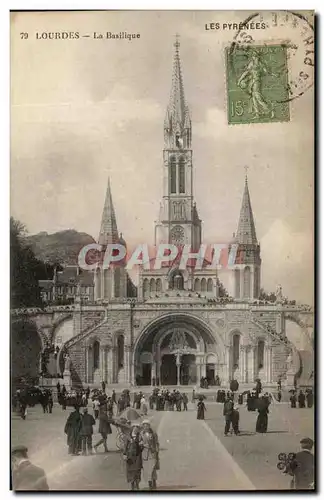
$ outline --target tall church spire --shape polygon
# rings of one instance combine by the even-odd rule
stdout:
[[[190,148],[191,138],[191,122],[189,110],[185,100],[183,80],[181,68],[179,48],[180,48],[179,36],[177,34],[174,45],[175,49],[174,54],[173,64],[172,83],[170,97],[165,117],[164,128],[168,138],[166,141],[170,147],[179,147]]]
[[[109,243],[117,243],[119,240],[115,212],[112,199],[110,182],[110,178],[108,178],[108,184],[106,194],[104,207],[102,215],[101,225],[98,243],[105,246]]]
[[[245,180],[245,184],[240,214],[236,238],[237,243],[242,244],[258,245],[255,227],[253,214],[250,197],[248,185],[248,179],[246,173]]]

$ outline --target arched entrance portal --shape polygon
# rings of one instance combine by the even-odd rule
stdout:
[[[142,334],[134,346],[133,360],[134,364],[134,378],[137,385],[161,385],[165,386],[196,385],[202,377],[206,377],[206,352],[214,353],[217,360],[222,357],[215,353],[224,349],[217,337],[217,341],[207,325],[198,318],[185,314],[171,314],[154,321]]]

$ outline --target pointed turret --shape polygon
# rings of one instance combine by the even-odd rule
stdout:
[[[112,200],[110,181],[110,178],[108,178],[108,184],[106,194],[104,207],[102,216],[100,232],[98,240],[98,243],[104,246],[110,243],[118,243],[119,239],[119,235],[118,233],[115,212]]]
[[[236,235],[236,242],[240,244],[258,245],[255,227],[253,214],[250,197],[248,185],[248,179],[246,175],[245,180],[245,185],[242,202],[239,220],[238,227]]]
[[[247,174],[245,180],[245,184],[238,226],[237,232],[232,241],[230,247],[234,242],[238,245],[237,249],[235,265],[233,266],[232,295],[235,299],[242,300],[251,300],[259,297],[260,292],[261,272],[261,267],[260,246],[257,240],[253,214],[252,209],[248,185]]]

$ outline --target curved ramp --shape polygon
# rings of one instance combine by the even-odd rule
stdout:
[[[300,357],[301,367],[301,372],[300,376],[298,380],[299,386],[309,386],[314,384],[314,356],[312,351],[304,350],[299,350],[298,352]]]

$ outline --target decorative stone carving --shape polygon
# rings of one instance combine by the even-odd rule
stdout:
[[[70,354],[66,354],[64,360],[65,360],[64,371],[65,372],[70,372],[71,364],[71,359],[69,355]]]
[[[181,330],[178,329],[173,332],[169,345],[170,352],[178,350],[186,350],[190,348],[186,339],[186,334]]]

